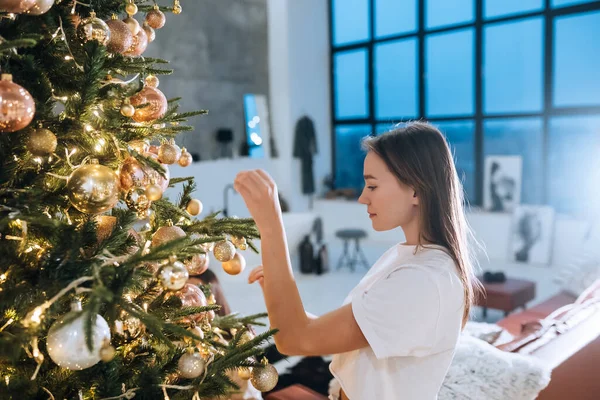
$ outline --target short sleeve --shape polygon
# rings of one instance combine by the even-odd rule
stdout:
[[[440,310],[440,294],[436,283],[426,270],[416,267],[405,266],[396,270],[386,277],[374,283],[369,289],[355,294],[352,300],[352,310],[356,321],[377,358],[381,359],[389,357],[408,356],[420,357],[428,355],[434,347],[437,339],[437,327]]]

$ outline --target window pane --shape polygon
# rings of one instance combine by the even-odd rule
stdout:
[[[521,192],[521,204],[541,204],[544,198],[543,189],[543,181],[544,177],[543,170],[543,133],[542,120],[538,118],[520,118],[518,119],[488,120],[484,121],[484,156],[499,155],[518,155],[522,157],[522,178]]]
[[[561,7],[574,5],[578,4],[587,3],[595,1],[596,0],[552,0],[552,7]]]
[[[375,0],[375,12],[376,16],[375,20],[376,32],[377,37],[413,32],[417,30],[417,20],[418,0]]]
[[[434,123],[445,135],[455,159],[455,163],[459,177],[463,185],[467,198],[470,202],[474,202],[476,197],[475,182],[475,152],[474,121],[454,121],[452,122],[444,122]]]
[[[600,180],[600,159],[598,155],[600,151],[600,117],[595,116],[589,117],[582,116],[580,117],[567,116],[563,117],[556,117],[550,120],[548,151],[549,204],[555,207],[558,212],[588,215],[597,215],[600,208],[600,200],[598,196],[598,187]]]
[[[491,18],[509,15],[542,10],[544,7],[544,0],[485,0],[484,7],[484,18]]]
[[[429,29],[445,26],[463,23],[473,22],[475,18],[474,13],[474,6],[475,0],[454,0],[450,1],[446,0],[426,0],[426,27]]]
[[[367,55],[366,50],[362,49],[345,52],[336,53],[334,57],[335,85],[335,96],[336,118],[360,118],[368,116]]]
[[[369,16],[369,0],[332,0],[333,14],[333,41],[334,45],[340,45],[369,39],[370,35]]]
[[[439,116],[472,115],[474,111],[474,58],[473,28],[452,33],[430,35],[426,37],[426,108],[428,117]]]
[[[418,111],[418,97],[417,38],[376,45],[375,50],[375,75],[374,73],[376,95],[375,99],[376,105],[376,115],[379,119],[417,116]]]
[[[596,12],[556,18],[555,21],[554,78],[554,106],[577,106],[596,105],[600,104],[600,42],[596,39],[600,34],[600,12]]]
[[[365,154],[361,147],[361,140],[371,133],[371,125],[338,125],[335,132],[336,138],[336,143],[335,147],[336,157],[335,188],[354,188],[358,196],[364,187],[363,169],[363,163]]]
[[[512,113],[541,111],[543,106],[543,19],[538,17],[517,22],[487,25],[484,29],[484,113]]]

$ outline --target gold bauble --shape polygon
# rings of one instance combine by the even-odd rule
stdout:
[[[146,23],[144,23],[143,26],[143,30],[144,30],[146,34],[148,39],[148,43],[152,43],[156,38],[156,35],[155,30]]]
[[[47,129],[42,128],[30,131],[28,138],[27,144],[27,148],[29,152],[36,156],[46,156],[52,154],[55,150],[57,146],[57,139],[55,135],[51,131]]]
[[[177,14],[181,14],[182,10],[182,8],[180,4],[179,0],[174,0],[173,13],[174,14],[179,15]]]
[[[74,171],[69,178],[67,184],[68,195],[71,203],[76,209],[83,213],[94,214],[98,214],[112,209],[117,203],[119,199],[120,183],[117,175],[111,168],[97,164],[97,160],[92,160],[91,164],[81,166]]]
[[[148,75],[145,79],[145,83],[146,85],[151,87],[156,88],[159,86],[159,78],[154,75]]]
[[[187,151],[185,147],[182,150],[181,155],[178,161],[178,164],[183,167],[185,167],[189,166],[193,162],[193,158],[191,154]]]
[[[242,250],[246,250],[248,246],[247,247],[247,242],[245,237],[241,237],[233,236],[231,237],[231,241],[238,249]]]
[[[189,259],[184,262],[184,266],[185,265],[190,275],[199,275],[205,272],[209,268],[210,258],[204,253],[199,253],[194,255]]]
[[[253,386],[258,390],[262,392],[266,392],[272,390],[276,385],[278,381],[278,373],[276,369],[270,364],[253,367],[251,379],[250,380]]]
[[[190,215],[195,216],[199,215],[202,211],[203,209],[203,205],[201,201],[197,199],[191,199],[186,206],[186,210]]]
[[[143,193],[137,189],[131,189],[126,193],[124,200],[129,209],[138,213],[141,219],[144,217],[144,213],[149,210],[151,206],[151,202],[149,198]]]
[[[198,377],[203,374],[206,368],[206,362],[200,353],[192,352],[187,352],[181,356],[178,362],[178,367],[179,373],[183,378],[190,379],[194,379]]]
[[[165,290],[178,291],[184,287],[189,277],[189,273],[183,264],[177,260],[175,256],[171,256],[168,263],[162,266],[158,272],[158,277],[159,281]]]
[[[116,15],[113,15],[112,19],[106,22],[109,27],[111,33],[109,41],[107,45],[107,50],[112,53],[119,53],[121,54],[128,50],[133,44],[133,35],[127,24],[117,18]]]
[[[113,216],[101,215],[103,216],[96,216],[95,219],[97,226],[96,234],[97,242],[100,243],[105,240],[108,239],[113,232],[117,222],[117,218]]]
[[[153,10],[150,11],[146,14],[145,21],[149,26],[155,29],[160,29],[165,25],[166,21],[166,17],[164,13],[156,6]]]
[[[35,4],[35,0],[2,0],[0,3],[0,12],[15,13],[17,14],[26,12],[29,9]]]
[[[145,31],[140,28],[138,32],[134,35],[132,45],[126,52],[122,53],[127,56],[134,57],[140,56],[146,49],[148,45],[148,37]]]
[[[221,262],[226,262],[232,260],[236,253],[235,247],[230,241],[224,240],[215,244],[213,251],[213,253],[216,259]]]
[[[236,275],[240,274],[244,270],[246,266],[246,262],[244,258],[240,253],[236,252],[232,259],[226,262],[222,263],[223,270],[230,275]]]
[[[134,158],[132,157],[127,157],[121,166],[119,175],[121,186],[124,191],[128,191],[133,188],[144,188],[154,182],[161,187],[163,194],[169,185],[170,173],[167,165],[162,165],[165,171],[165,176],[163,177],[159,172],[148,166],[143,165]],[[158,161],[156,155],[149,153],[144,153],[143,155]]]
[[[131,1],[126,5],[125,9],[126,13],[130,16],[131,16],[135,15],[138,11],[138,8],[136,4]]]
[[[249,380],[251,377],[253,368],[251,367],[239,367],[238,370],[238,374],[239,378],[245,380]]]
[[[168,108],[168,103],[166,97],[159,89],[148,86],[146,86],[139,92],[130,98],[130,101],[133,106],[137,107],[133,117],[136,122],[149,122],[164,116]]]
[[[148,152],[149,147],[149,143],[145,140],[135,140],[128,142],[128,146],[129,146],[134,150],[140,154],[144,154],[144,153]]]
[[[178,160],[181,154],[181,150],[177,145],[170,143],[165,143],[160,146],[158,153],[158,157],[160,162],[168,165],[175,164]]]
[[[123,21],[129,28],[133,36],[137,35],[141,29],[139,22],[135,19],[131,17],[126,17]]]
[[[111,32],[109,26],[105,22],[95,16],[97,15],[92,11],[89,17],[82,20],[77,27],[77,34],[80,39],[85,42],[92,41],[96,41],[103,45],[107,45],[110,40]]]
[[[187,236],[186,234],[180,227],[172,225],[172,221],[168,221],[166,226],[161,227],[153,234],[151,244],[154,248],[155,247],[173,240]]]
[[[145,193],[149,200],[154,201],[160,200],[162,197],[163,193],[161,187],[155,183],[146,187],[145,192]]]
[[[2,74],[0,82],[0,132],[14,132],[25,128],[32,121],[35,114],[35,103],[29,92],[25,89],[12,81],[12,75],[8,74]]]
[[[123,116],[128,117],[133,117],[133,116],[135,113],[135,107],[130,104],[124,104],[121,108],[121,110],[120,111]]]

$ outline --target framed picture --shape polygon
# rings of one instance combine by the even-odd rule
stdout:
[[[499,212],[512,212],[521,200],[522,162],[521,156],[487,156],[485,160],[484,183],[484,198],[483,206],[486,211]]]
[[[540,264],[546,265],[550,263],[554,230],[555,211],[552,207],[548,206],[518,205],[513,213],[512,226],[512,231],[510,255],[509,259],[513,261],[525,263]]]

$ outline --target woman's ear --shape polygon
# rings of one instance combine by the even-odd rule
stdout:
[[[419,205],[419,198],[417,194],[416,190],[413,189],[413,196],[412,201],[413,205]]]

